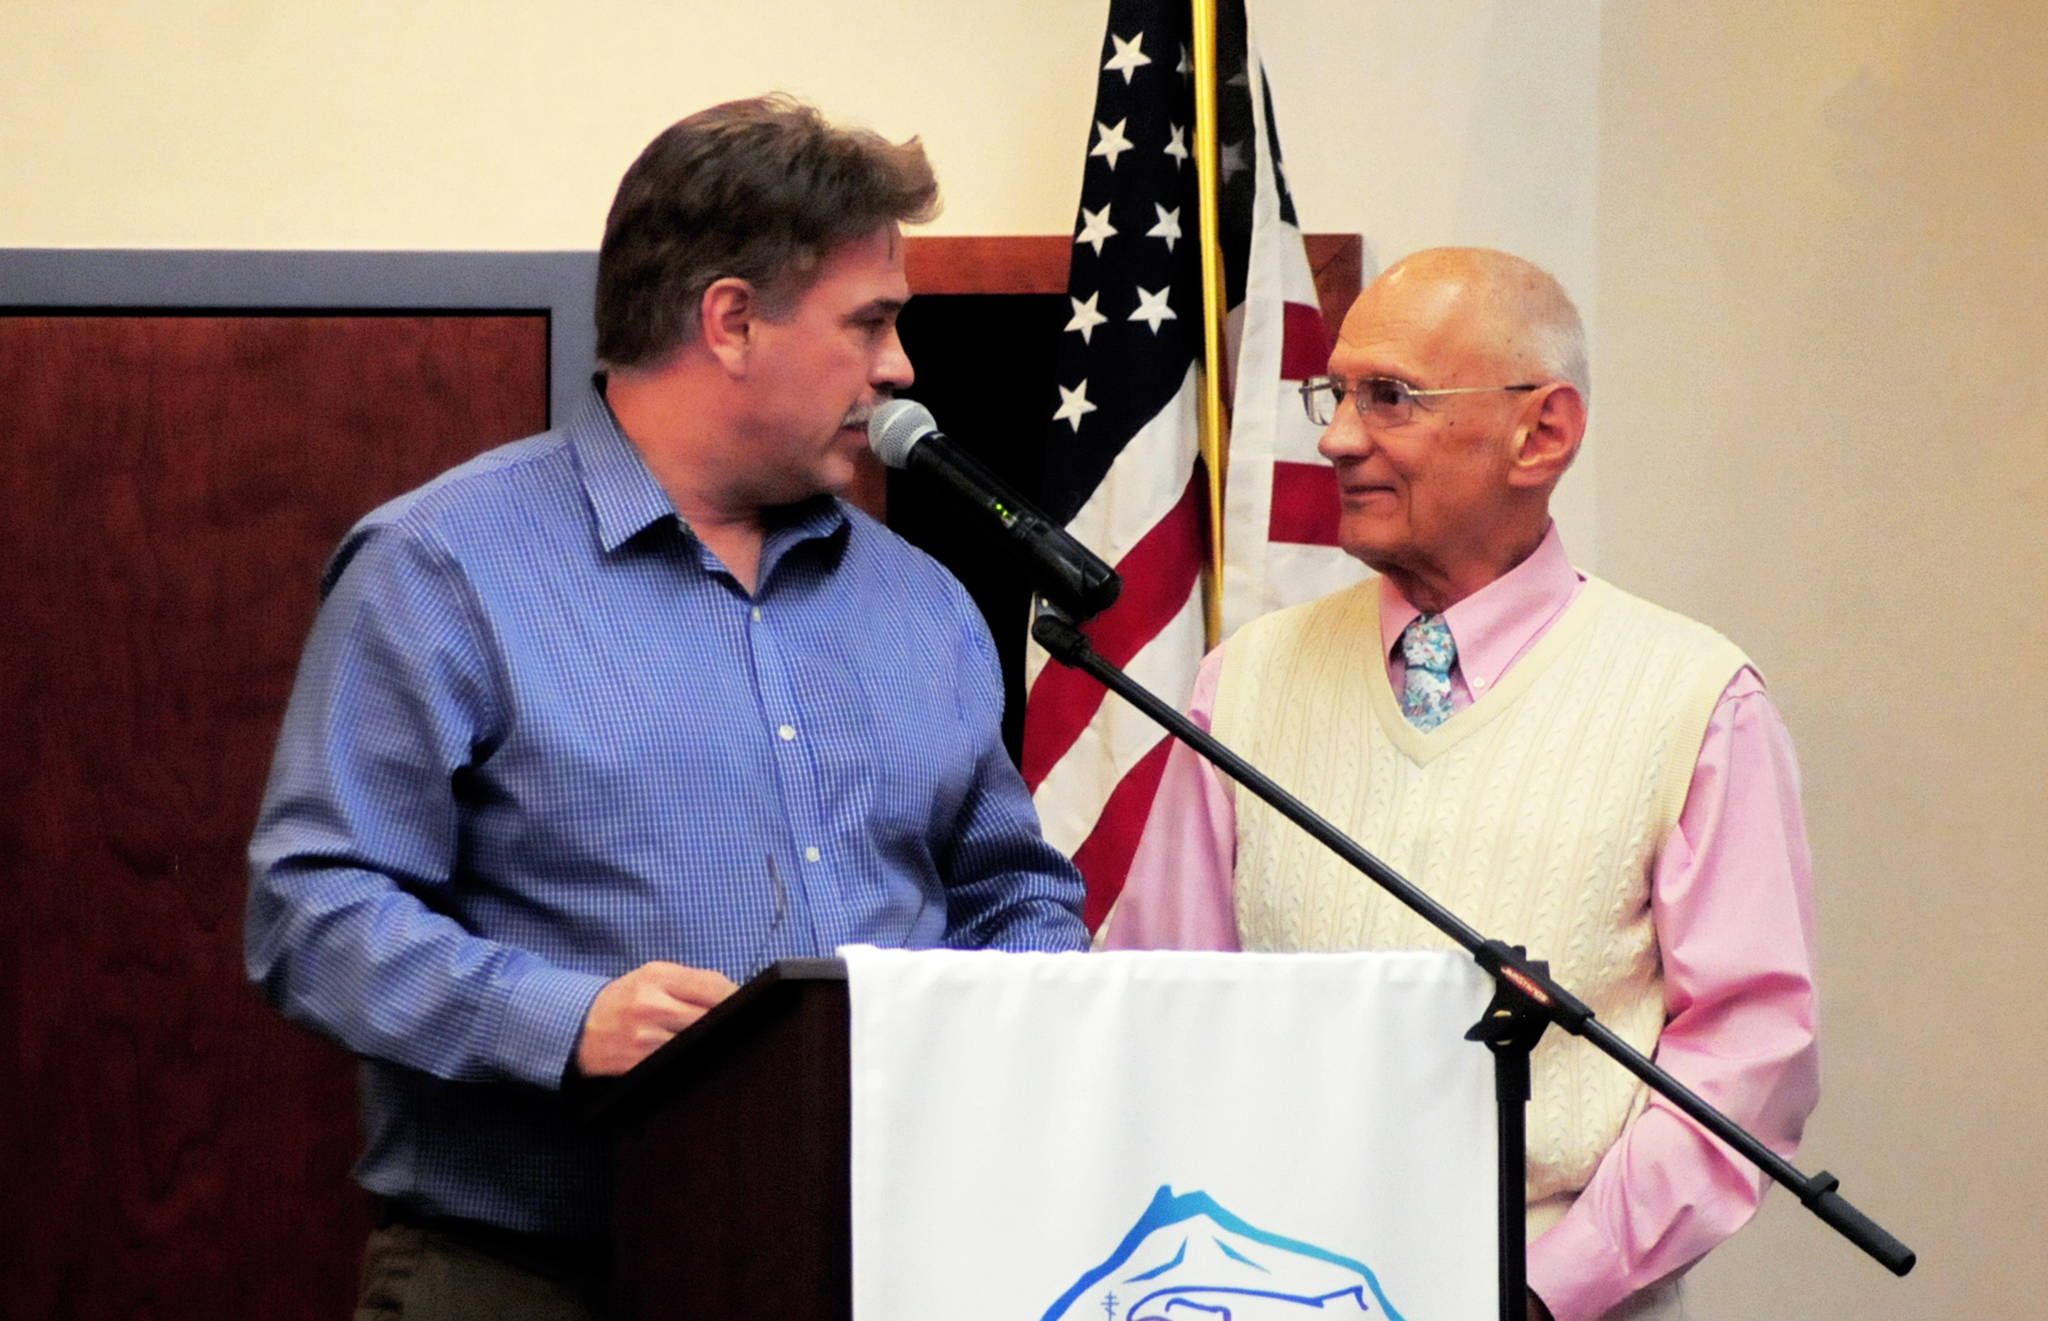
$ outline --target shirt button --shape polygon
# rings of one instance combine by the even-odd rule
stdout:
[[[821,855],[819,849],[814,846],[806,848],[804,852],[805,859],[810,862],[815,862],[819,861]]]
[[[782,724],[777,731],[780,738],[785,741],[792,741],[796,736],[796,731],[792,725],[786,724]]]
[[[758,622],[762,620],[762,613],[759,607],[757,606],[752,608],[751,613],[751,617],[753,621]]]

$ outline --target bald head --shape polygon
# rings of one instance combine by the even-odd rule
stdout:
[[[1590,396],[1590,377],[1584,331],[1578,311],[1557,280],[1537,265],[1508,253],[1490,249],[1447,247],[1419,251],[1397,262],[1374,281],[1353,310],[1361,313],[1369,302],[1378,306],[1397,305],[1424,330],[1455,344],[1461,356],[1492,363],[1508,379],[1570,382],[1584,399]],[[1353,327],[1346,318],[1345,338]]]
[[[1586,357],[1579,315],[1555,280],[1533,264],[1503,252],[1444,247],[1416,253],[1391,267],[1363,291],[1348,312],[1328,366],[1337,389],[1352,391],[1358,407],[1337,408],[1318,445],[1336,469],[1340,498],[1339,545],[1388,577],[1418,609],[1439,610],[1496,579],[1534,551],[1549,526],[1548,498],[1576,455],[1585,429]]]

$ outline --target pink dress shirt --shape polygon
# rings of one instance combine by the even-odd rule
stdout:
[[[1654,862],[1650,896],[1665,980],[1667,1019],[1654,1056],[1666,1070],[1784,1156],[1793,1152],[1818,1095],[1814,945],[1809,858],[1792,743],[1755,670],[1744,668],[1730,681],[1706,730],[1679,824]],[[1558,1321],[1592,1321],[1635,1292],[1680,1272],[1750,1219],[1763,1193],[1763,1174],[1655,1096],[1607,1153],[1570,1211],[1529,1245],[1527,1279]],[[1239,949],[1233,909],[1234,811],[1217,772],[1183,746],[1174,746],[1122,894],[1104,926],[1100,942],[1107,948]],[[1459,653],[1453,673],[1452,708],[1460,709],[1496,683],[1554,622],[1583,586],[1553,525],[1535,555],[1444,613]],[[1397,694],[1406,673],[1395,643],[1418,611],[1381,578],[1382,653]],[[1190,717],[1209,728],[1222,649],[1205,659],[1192,694]]]

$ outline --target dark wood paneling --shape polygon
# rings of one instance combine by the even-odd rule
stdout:
[[[1362,288],[1363,266],[1363,245],[1361,235],[1354,234],[1310,234],[1304,236],[1304,243],[1324,320],[1334,344],[1344,316]]]
[[[912,236],[906,240],[906,273],[914,294],[1033,294],[1066,293],[1073,240],[1063,235],[1032,236]]]
[[[341,1051],[287,1026],[246,987],[239,958],[245,846],[326,554],[359,514],[480,449],[542,428],[546,414],[547,324],[544,316],[0,316],[0,591],[6,624],[0,628],[0,861],[13,910],[0,932],[0,1017],[19,1073],[0,1093],[8,1153],[0,1219],[11,1227],[0,1313],[12,1317],[339,1316],[347,1310],[368,1211],[345,1177],[356,1148],[353,1070]]]
[[[28,310],[109,309],[319,314],[338,310],[443,315],[459,312],[547,315],[553,416],[559,421],[584,391],[594,361],[596,251],[475,252],[182,249],[0,248],[0,315]]]

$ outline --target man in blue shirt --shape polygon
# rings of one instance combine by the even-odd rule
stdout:
[[[591,1316],[601,1313],[607,1197],[603,1138],[580,1127],[560,1097],[564,1076],[624,1073],[768,962],[848,944],[1083,949],[1079,877],[1043,839],[1029,798],[1000,741],[1001,686],[987,630],[962,588],[939,566],[842,501],[872,408],[913,377],[894,325],[908,294],[898,224],[930,218],[937,187],[920,145],[832,127],[799,103],[767,98],[718,106],[681,121],[653,141],[621,181],[600,251],[597,319],[603,375],[566,426],[486,453],[365,517],[336,551],[287,715],[253,844],[246,940],[248,971],[282,1010],[361,1055],[366,1150],[356,1178],[380,1200],[362,1314]]]

